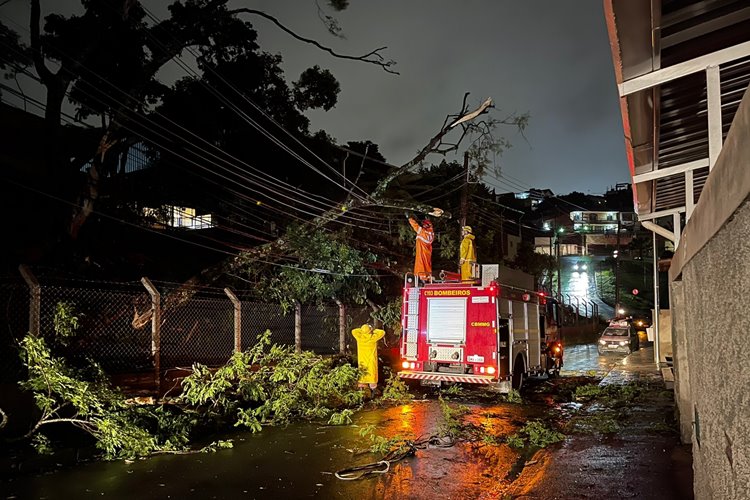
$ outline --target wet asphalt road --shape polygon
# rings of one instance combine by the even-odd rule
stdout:
[[[367,453],[351,453],[368,445],[369,441],[360,435],[360,429],[369,424],[375,425],[378,435],[389,438],[401,436],[415,440],[438,433],[441,420],[440,402],[432,398],[408,404],[365,410],[355,416],[355,425],[338,427],[304,424],[266,428],[259,434],[239,433],[233,435],[235,448],[214,453],[160,456],[132,462],[120,461],[88,463],[35,475],[21,475],[9,482],[0,480],[0,497],[57,499],[86,498],[156,499],[175,498],[288,498],[397,499],[476,498],[478,491],[491,492],[509,484],[507,478],[519,462],[523,465],[525,458],[510,447],[462,442],[448,448],[433,447],[418,450],[415,456],[393,464],[386,473],[357,481],[342,481],[333,476],[336,470],[377,461],[380,457]],[[464,401],[470,408],[469,421],[486,429],[499,439],[517,430],[528,419],[537,418],[544,407],[492,402],[480,403],[474,402]]]
[[[357,414],[353,425],[341,427],[301,424],[265,429],[259,434],[235,433],[233,449],[207,454],[163,456],[134,461],[94,462],[34,475],[19,474],[12,482],[0,481],[2,498],[346,498],[356,499],[407,498],[413,499],[460,498],[500,498],[518,477],[526,480],[524,465],[535,462],[508,446],[460,442],[454,447],[420,449],[415,455],[393,465],[387,473],[356,481],[341,481],[333,473],[344,468],[377,461],[378,457],[371,454],[353,454],[352,450],[366,448],[369,442],[359,434],[364,425],[373,424],[379,436],[416,439],[438,433],[441,423],[440,404],[433,395],[426,399],[384,408],[372,407]],[[505,403],[498,395],[469,395],[455,400],[470,408],[469,420],[485,429],[500,440],[519,429],[526,421],[545,416],[550,406],[532,402],[521,405]],[[653,376],[653,350],[645,349],[630,356],[617,355],[599,356],[595,344],[584,344],[567,348],[563,376],[610,372],[609,376],[643,371],[644,375]],[[609,448],[593,440],[583,448],[567,443],[562,451],[575,455],[577,466],[601,477],[594,482],[605,492],[610,477],[601,471],[609,467],[626,464],[634,458],[611,455]],[[554,484],[544,479],[549,472],[562,481],[567,469],[564,461],[549,462],[527,492],[533,492],[530,498],[577,498],[569,488],[564,496],[557,497]],[[660,442],[639,442],[638,446],[661,446]],[[572,478],[568,488],[576,487]]]
[[[581,312],[581,316],[585,314],[583,302],[592,301],[598,305],[600,317],[607,319],[614,317],[614,309],[601,300],[597,286],[595,269],[607,257],[603,256],[562,256],[561,261],[561,292],[572,297],[577,297]],[[591,315],[591,307],[589,304],[587,317]],[[575,298],[571,303],[576,304]],[[577,264],[579,269],[574,269]],[[585,265],[586,269],[581,268]]]
[[[674,402],[672,392],[658,389],[662,382],[660,373],[655,369],[653,346],[645,346],[628,356],[620,355],[599,358],[597,366],[606,366],[610,369],[600,384],[621,384],[634,381],[648,382],[656,389],[650,393],[648,400],[639,400],[619,411],[621,428],[616,434],[571,434],[561,445],[537,452],[522,473],[504,493],[504,498],[531,500],[618,499],[691,500],[693,496],[692,458],[690,446],[681,444],[676,430],[668,428],[674,417]],[[596,346],[583,345],[573,349],[572,365],[581,367],[592,366]],[[595,418],[603,409],[594,405],[582,410]]]
[[[563,375],[575,373],[580,374],[585,374],[586,372],[595,371],[597,375],[603,375],[623,361],[626,356],[613,354],[603,355],[599,355],[596,343],[583,344],[565,347],[564,356],[564,364],[562,372]]]

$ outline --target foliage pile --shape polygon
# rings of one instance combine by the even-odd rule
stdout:
[[[570,432],[600,434],[612,434],[620,432],[623,428],[623,423],[628,417],[626,409],[639,402],[643,401],[649,394],[650,388],[648,382],[632,382],[622,385],[613,384],[602,386],[595,384],[588,384],[577,387],[572,393],[574,401],[587,403],[572,419],[567,422],[566,427]]]
[[[643,394],[645,388],[642,384],[632,383],[619,385],[614,384],[602,386],[595,384],[589,384],[577,387],[574,392],[574,400],[578,402],[588,402],[593,401],[603,406],[612,407],[619,407],[631,404],[639,400]]]
[[[506,394],[505,398],[508,403],[517,404],[521,404],[523,403],[523,399],[519,391],[515,389],[510,389],[508,393]]]
[[[442,419],[438,429],[438,435],[442,437],[449,437],[455,439],[466,437],[474,430],[473,427],[468,425],[463,422],[462,418],[471,411],[467,406],[459,404],[447,404],[441,396],[439,399]]]
[[[441,395],[446,396],[461,396],[465,393],[463,387],[457,384],[455,384],[450,386],[445,389],[440,389]]]
[[[395,374],[393,374],[387,379],[382,396],[382,400],[398,403],[406,403],[412,400],[415,397],[409,392],[409,388],[403,380]]]
[[[561,433],[551,429],[544,425],[541,421],[534,420],[525,424],[518,432],[511,435],[506,438],[506,443],[513,448],[521,448],[527,445],[537,448],[543,448],[547,446],[561,441],[565,439],[565,435]]]
[[[400,434],[390,437],[381,436],[375,433],[376,426],[373,424],[369,424],[362,427],[359,432],[360,436],[370,443],[368,451],[379,455],[398,454],[408,450],[412,441]]]
[[[86,432],[95,439],[97,448],[103,451],[106,458],[125,458],[147,455],[156,451],[167,451],[180,449],[185,442],[185,435],[177,429],[176,422],[166,417],[167,413],[162,411],[147,413],[126,404],[124,396],[110,385],[103,372],[95,364],[83,369],[71,367],[64,360],[53,355],[44,338],[27,335],[22,341],[22,351],[28,370],[28,379],[21,382],[22,388],[32,393],[39,413],[37,421],[22,438],[32,438],[32,443],[39,452],[46,453],[51,452],[51,441],[40,430],[54,424],[70,424]],[[168,422],[170,439],[160,439],[166,418]]]
[[[202,427],[245,426],[257,433],[264,424],[288,423],[296,419],[322,420],[334,425],[350,423],[354,407],[361,405],[363,395],[355,388],[360,372],[349,364],[334,365],[335,361],[308,352],[294,353],[293,348],[270,345],[270,331],[261,336],[257,344],[244,353],[236,353],[227,364],[214,371],[202,365],[194,365],[193,372],[183,380],[183,393],[170,404],[143,406],[130,405],[124,395],[111,385],[100,367],[91,361],[80,367],[73,366],[63,357],[56,354],[54,346],[63,346],[75,335],[79,322],[71,306],[58,305],[54,321],[55,335],[48,339],[29,334],[22,341],[21,354],[28,369],[28,378],[20,382],[21,387],[32,394],[38,411],[35,422],[25,434],[15,440],[29,439],[39,452],[52,452],[52,443],[47,432],[54,424],[74,426],[92,437],[106,459],[129,458],[158,453],[187,453],[193,434]],[[230,442],[218,441],[203,449],[208,451],[231,446]]]
[[[360,371],[348,364],[333,366],[333,360],[309,352],[295,353],[293,347],[270,345],[269,336],[271,332],[266,332],[255,346],[244,352],[234,354],[227,364],[215,371],[196,363],[192,373],[182,381],[183,391],[178,401],[205,417],[217,418],[237,426],[244,426],[255,432],[259,432],[264,424],[285,424],[297,419],[326,420],[332,424],[351,423],[352,408],[362,404],[363,394],[355,388]]]

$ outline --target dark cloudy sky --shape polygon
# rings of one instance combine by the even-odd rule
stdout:
[[[331,111],[311,114],[313,126],[325,129],[340,141],[367,138],[379,144],[387,159],[396,165],[407,161],[438,130],[446,115],[458,111],[464,92],[470,92],[474,104],[492,96],[499,112],[530,112],[531,122],[527,133],[528,143],[511,129],[506,132],[515,146],[499,160],[503,173],[534,187],[548,187],[561,194],[574,190],[599,194],[612,184],[629,181],[615,81],[601,0],[409,0],[351,1],[348,9],[337,15],[347,39],[339,41],[327,36],[318,19],[314,2],[267,0],[252,4],[279,17],[299,32],[309,34],[343,52],[358,54],[387,44],[387,56],[397,61],[398,77],[366,65],[334,60],[313,48],[303,47],[262,19],[255,22],[264,49],[283,54],[288,76],[293,79],[306,67],[315,64],[330,68],[343,86],[337,107]]]
[[[514,147],[497,160],[504,175],[516,185],[550,188],[560,195],[575,190],[600,194],[609,186],[629,180],[613,68],[600,0],[352,0],[347,10],[336,14],[347,38],[341,41],[328,34],[319,19],[314,0],[233,0],[235,6],[247,6],[268,12],[302,35],[316,39],[342,53],[359,54],[387,45],[384,55],[397,61],[398,76],[386,73],[374,65],[336,59],[319,50],[296,41],[264,19],[250,19],[257,28],[262,49],[283,55],[288,80],[295,80],[305,68],[317,64],[332,71],[342,86],[337,106],[329,112],[310,112],[311,130],[324,129],[340,142],[369,139],[380,145],[382,154],[394,165],[407,161],[438,131],[447,114],[458,112],[464,92],[470,92],[473,105],[491,96],[495,102],[497,116],[513,112],[530,112],[531,120],[525,140],[509,127],[506,135]],[[28,25],[28,0],[13,0],[0,9],[4,23],[8,15]],[[76,0],[41,0],[47,12],[53,7],[68,12],[80,3]],[[143,3],[159,15],[166,16],[165,1],[149,0]],[[494,181],[494,185],[501,191],[518,190]]]

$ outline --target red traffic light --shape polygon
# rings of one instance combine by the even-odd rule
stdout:
[[[638,295],[639,291],[638,289],[633,289],[632,292],[633,295]]]

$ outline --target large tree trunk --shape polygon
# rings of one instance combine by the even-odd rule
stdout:
[[[109,130],[102,138],[100,142],[88,172],[87,183],[79,200],[79,202],[74,208],[69,229],[69,234],[72,240],[77,239],[80,230],[94,209],[94,205],[99,196],[99,187],[100,175],[104,170],[104,160],[108,150],[118,141],[109,139],[111,138]]]

